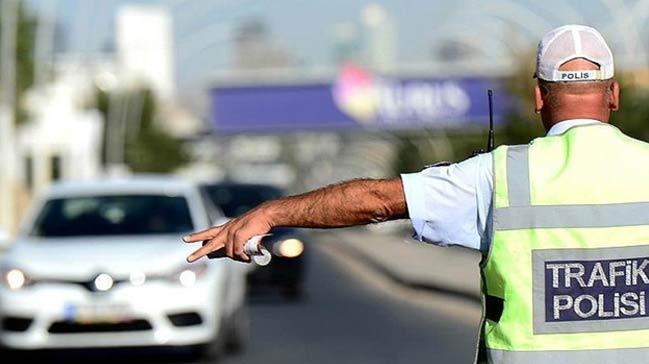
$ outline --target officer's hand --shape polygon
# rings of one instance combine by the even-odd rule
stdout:
[[[190,255],[187,259],[188,262],[193,262],[210,253],[223,249],[225,255],[235,260],[246,262],[250,262],[250,258],[244,253],[244,248],[245,242],[253,236],[265,234],[270,231],[271,226],[263,208],[256,208],[243,215],[228,222],[222,225],[213,227],[203,231],[194,233],[182,238],[185,243],[191,243],[202,242],[203,246]]]

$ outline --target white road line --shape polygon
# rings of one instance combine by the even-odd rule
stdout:
[[[335,244],[330,244],[319,238],[320,242],[312,245],[317,254],[326,254],[342,269],[348,272],[365,286],[377,291],[391,299],[425,309],[434,311],[441,315],[448,316],[449,320],[463,324],[477,327],[480,319],[481,311],[480,304],[470,300],[431,291],[416,289],[397,283],[383,274],[372,269],[369,265],[355,259],[336,248]]]

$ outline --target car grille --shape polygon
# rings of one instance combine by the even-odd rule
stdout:
[[[202,324],[203,320],[199,314],[194,312],[185,312],[187,313],[170,314],[168,317],[172,324],[177,327],[185,327],[198,325]]]
[[[98,323],[88,324],[65,321],[59,321],[52,324],[47,332],[54,334],[73,333],[93,333],[116,332],[146,331],[152,329],[151,324],[146,320],[132,320],[132,321],[117,323]]]
[[[84,281],[63,280],[53,279],[40,279],[32,282],[32,286],[33,285],[44,283],[51,284],[68,284],[80,286],[91,292],[98,292],[94,284],[94,280]],[[121,284],[127,282],[127,280],[121,279],[114,279],[114,287]]]
[[[17,332],[24,332],[28,330],[34,320],[27,318],[11,317],[7,317],[2,320],[2,329],[6,331]]]

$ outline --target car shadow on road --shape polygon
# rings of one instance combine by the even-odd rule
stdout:
[[[40,364],[80,364],[95,363],[99,364],[108,363],[120,363],[133,364],[140,363],[144,364],[151,363],[183,363],[198,362],[201,358],[197,351],[186,348],[165,347],[161,348],[122,348],[100,349],[49,350],[29,351],[12,351],[4,350],[0,352],[0,356],[5,364],[21,363]]]

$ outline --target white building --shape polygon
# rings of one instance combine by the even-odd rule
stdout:
[[[397,55],[396,38],[396,29],[393,18],[390,15],[381,5],[374,3],[370,3],[365,5],[361,12],[361,16],[365,34],[365,50],[368,65],[376,70],[385,71],[389,71],[395,69]]]
[[[30,120],[17,129],[16,154],[16,163],[18,178],[30,193],[39,193],[52,182],[60,179],[77,180],[89,179],[98,176],[101,172],[101,143],[103,132],[103,121],[99,112],[88,108],[94,96],[95,75],[102,74],[101,69],[110,68],[110,63],[96,61],[93,68],[78,59],[71,58],[57,60],[55,67],[57,75],[53,81],[33,88],[26,97],[26,105],[30,115]]]
[[[161,126],[173,135],[183,137],[196,133],[202,126],[201,121],[177,104],[175,97],[175,90],[173,40],[173,24],[172,17],[167,7],[158,5],[140,5],[127,4],[119,7],[116,14],[115,25],[115,35],[118,87],[124,89],[151,88],[160,102],[158,103]]]
[[[158,97],[165,99],[172,98],[174,94],[173,37],[172,31],[173,27],[172,18],[167,8],[163,6],[147,5],[124,5],[117,10],[115,35],[117,48],[117,61],[121,72],[127,77],[134,80],[140,80],[144,84],[151,87],[156,93]]]

